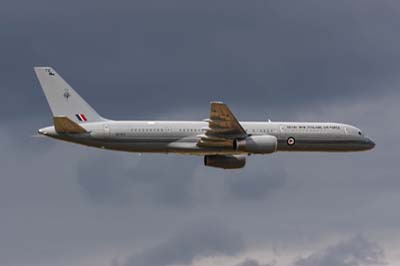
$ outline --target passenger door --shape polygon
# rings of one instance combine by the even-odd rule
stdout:
[[[104,136],[105,138],[109,138],[111,135],[111,131],[109,125],[105,124],[103,128],[104,130]]]

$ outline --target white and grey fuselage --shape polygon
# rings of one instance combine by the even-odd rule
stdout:
[[[208,122],[196,121],[109,121],[86,123],[85,128],[89,132],[80,134],[57,133],[53,125],[39,130],[39,133],[58,139],[100,148],[130,152],[175,153],[199,155],[232,154],[248,154],[249,152],[237,149],[237,147],[204,147],[197,145],[199,140],[208,127]],[[276,137],[277,141],[276,151],[313,151],[328,152],[361,151],[370,149],[374,147],[374,142],[364,135],[360,129],[350,125],[335,123],[289,122],[239,122],[250,136],[259,136],[266,135]],[[258,152],[262,154],[271,152]]]

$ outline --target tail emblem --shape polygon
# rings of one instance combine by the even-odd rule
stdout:
[[[76,114],[77,119],[82,122],[86,122],[87,120],[86,116],[83,114]]]
[[[66,100],[70,99],[68,98],[71,97],[71,95],[67,89],[66,89],[63,95]]]
[[[52,69],[48,69],[44,70],[51,76],[54,76],[55,74],[50,70]]]

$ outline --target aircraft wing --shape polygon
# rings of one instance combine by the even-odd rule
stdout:
[[[211,118],[204,120],[208,122],[208,128],[203,129],[205,130],[204,134],[200,136],[200,139],[197,144],[198,146],[211,147],[232,147],[234,139],[243,138],[248,136],[247,132],[245,131],[228,107],[228,106],[221,102],[211,102],[211,108],[210,117]]]

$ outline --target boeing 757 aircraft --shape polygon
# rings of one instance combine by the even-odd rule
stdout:
[[[256,154],[268,154],[280,151],[309,151],[332,152],[361,151],[372,149],[375,145],[373,141],[365,136],[360,129],[350,125],[337,123],[299,122],[239,122],[227,106],[221,102],[211,102],[210,118],[200,121],[118,121],[106,119],[101,116],[79,96],[75,90],[65,82],[61,76],[51,67],[34,67],[35,71],[53,114],[53,121],[54,125],[39,129],[38,133],[52,138],[104,149],[142,153],[146,152],[155,153],[171,153],[197,155],[204,155],[204,164],[208,166],[227,169],[244,168],[247,155]]]

